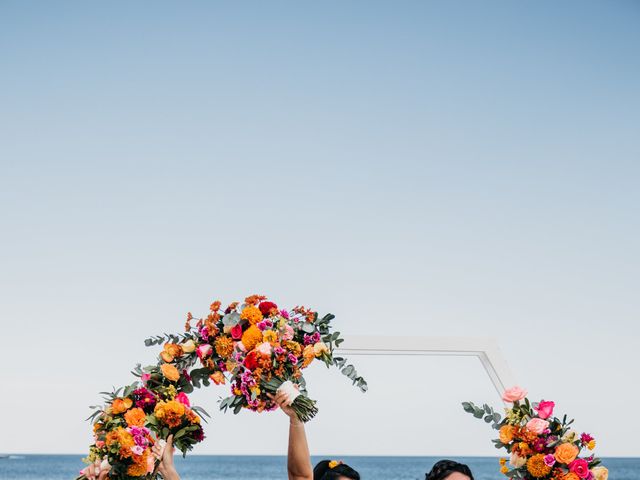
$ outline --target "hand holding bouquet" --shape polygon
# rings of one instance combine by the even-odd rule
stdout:
[[[602,466],[600,460],[590,453],[583,454],[583,450],[592,451],[595,447],[595,439],[587,433],[579,434],[569,428],[573,421],[568,421],[565,414],[562,419],[553,416],[555,402],[543,400],[532,404],[527,397],[527,392],[519,387],[514,387],[504,392],[502,400],[513,405],[506,409],[505,419],[485,403],[481,408],[468,401],[462,404],[465,411],[490,424],[499,432],[499,438],[493,441],[497,449],[504,449],[510,454],[509,463],[511,467],[507,466],[507,459],[500,459],[501,472],[511,479],[598,480],[608,480],[608,470]]]
[[[204,318],[197,319],[196,325],[192,326],[193,316],[189,313],[184,335],[166,335],[148,339],[145,344],[150,345],[166,342],[160,355],[162,368],[174,368],[180,371],[189,371],[179,381],[180,387],[186,391],[192,386],[230,383],[231,395],[221,402],[220,408],[237,413],[244,408],[258,412],[274,410],[278,406],[269,395],[275,393],[280,387],[292,388],[294,383],[300,391],[291,405],[300,420],[306,422],[317,413],[315,402],[308,397],[302,371],[316,360],[322,361],[327,367],[336,366],[364,392],[368,385],[344,359],[333,355],[335,349],[342,341],[340,333],[331,331],[331,321],[334,317],[331,313],[319,319],[318,313],[304,307],[296,307],[291,310],[279,309],[277,305],[263,296],[253,295],[246,298],[243,304],[233,303],[223,310],[219,301],[211,304],[209,314]]]
[[[187,395],[178,390],[177,386],[163,375],[158,367],[147,367],[144,371],[138,367],[137,372],[142,380],[112,393],[105,393],[106,406],[95,406],[96,412],[90,417],[94,422],[94,443],[91,447],[87,462],[95,465],[100,464],[100,471],[109,470],[109,479],[154,478],[157,465],[152,454],[152,448],[157,439],[165,439],[172,435],[178,448],[185,453],[204,438],[200,418],[191,407]],[[81,472],[79,479],[88,479],[97,468],[89,466]]]

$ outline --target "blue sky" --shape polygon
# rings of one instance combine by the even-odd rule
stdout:
[[[140,343],[148,333],[180,329],[185,311],[203,311],[214,297],[228,302],[261,291],[285,305],[304,303],[335,313],[340,331],[353,334],[437,335],[496,335],[516,377],[538,397],[551,398],[601,439],[602,454],[637,455],[622,433],[640,425],[633,417],[616,426],[610,416],[640,394],[637,381],[639,232],[640,8],[636,2],[333,2],[311,3],[31,2],[3,1],[0,6],[0,211],[3,224],[0,315],[7,358],[20,359],[1,371],[3,382],[19,395],[0,398],[0,406],[22,414],[0,419],[2,430],[16,433],[0,440],[0,452],[82,452],[87,444],[86,408],[106,386],[127,382],[131,365],[154,358]],[[487,381],[469,373],[468,359],[425,359],[405,372],[395,363],[363,358],[361,369],[375,387],[365,398],[350,390],[341,377],[311,371],[324,420],[310,427],[314,454],[494,454],[487,431],[459,412],[458,401],[496,399]],[[67,443],[53,444],[43,435],[33,440],[27,431],[40,431],[38,411],[48,396],[69,398],[59,413],[70,421]],[[248,416],[216,419],[215,428],[233,435],[255,424],[277,429],[281,418]],[[373,435],[377,429],[398,433],[374,446],[354,444],[353,436]],[[411,409],[386,407],[400,388],[418,399]],[[225,447],[203,444],[200,453],[241,453],[232,441]],[[198,394],[199,402],[213,411],[220,391]],[[284,440],[270,451],[265,453],[284,453]]]

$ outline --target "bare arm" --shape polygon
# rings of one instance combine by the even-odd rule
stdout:
[[[173,437],[171,434],[167,440],[166,444],[164,444],[159,441],[155,443],[152,449],[153,454],[156,459],[161,461],[158,467],[158,471],[164,480],[181,480],[175,468],[173,457],[174,457]]]
[[[304,426],[304,423],[299,420],[293,410],[289,405],[289,399],[287,394],[283,392],[278,392],[274,398],[284,412],[290,419],[288,451],[287,461],[288,475],[289,480],[313,480],[313,472],[308,444]]]

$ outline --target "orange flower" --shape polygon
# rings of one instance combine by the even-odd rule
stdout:
[[[162,374],[170,381],[174,382],[178,381],[180,377],[180,373],[179,372],[175,366],[171,364],[166,363],[161,366],[161,368]]]
[[[562,480],[580,480],[579,476],[576,473],[570,472],[568,473],[562,477]]]
[[[559,463],[568,464],[575,460],[580,450],[574,445],[570,443],[563,443],[558,446],[555,451],[554,456]]]
[[[239,302],[232,302],[227,308],[227,310],[231,311],[235,310],[238,305]]]
[[[216,372],[210,375],[210,379],[217,385],[223,384],[227,383],[223,373],[220,371],[216,371]]]
[[[106,444],[110,447],[114,445],[118,445],[120,455],[126,458],[132,457],[131,447],[135,446],[135,443],[132,435],[123,428],[119,427],[106,434],[105,440]]]
[[[218,337],[215,341],[215,348],[216,352],[220,357],[224,359],[228,358],[232,355],[234,348],[234,342],[229,336],[223,335]]]
[[[262,342],[262,333],[256,325],[252,325],[242,334],[242,342],[248,352],[254,349],[257,344]]]
[[[500,428],[499,433],[499,437],[500,441],[504,444],[508,444],[513,440],[514,436],[514,427],[511,425],[505,425]]]
[[[244,308],[241,313],[240,318],[243,320],[247,320],[250,324],[255,325],[263,319],[263,316],[260,310],[256,306],[250,305]]]
[[[113,400],[111,408],[113,414],[120,414],[128,410],[133,404],[132,399],[128,398],[117,398]]]
[[[283,344],[284,348],[285,348],[291,353],[298,357],[302,354],[302,347],[298,342],[292,341],[285,341]]]
[[[140,427],[144,426],[146,418],[145,412],[140,408],[133,408],[126,412],[124,416],[126,422],[128,426],[136,426]]]
[[[185,412],[185,415],[190,424],[200,424],[200,417],[196,414],[191,409],[187,408]]]
[[[268,297],[261,295],[255,295],[255,294],[245,298],[245,304],[249,305],[254,306],[260,302],[261,301],[266,299]]]
[[[527,470],[533,477],[538,478],[546,477],[551,471],[552,467],[546,465],[544,461],[544,454],[536,454],[529,458],[527,462]]]
[[[220,309],[221,303],[220,301],[216,300],[210,306],[210,311],[212,312],[216,312]]]
[[[164,345],[163,350],[160,355],[163,360],[168,363],[172,362],[176,357],[180,357],[183,353],[181,346],[174,343],[168,343]]]
[[[312,345],[308,345],[304,348],[303,353],[303,359],[302,368],[305,368],[310,365],[315,358],[315,353],[314,346]]]
[[[172,428],[180,426],[183,420],[183,416],[185,415],[185,406],[181,403],[174,400],[166,402],[159,402],[156,406],[154,410],[157,419],[161,422]]]

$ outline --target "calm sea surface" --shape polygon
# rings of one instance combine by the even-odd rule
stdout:
[[[279,456],[201,456],[193,455],[183,459],[177,457],[176,461],[178,470],[184,480],[257,480],[276,480],[286,479],[286,458]],[[8,458],[0,458],[0,480],[69,480],[75,478],[78,471],[83,466],[80,455],[15,455]],[[431,457],[345,457],[340,458],[359,471],[365,480],[409,480],[424,479],[424,475],[439,458]],[[640,480],[640,458],[612,458],[604,460],[604,464],[610,469],[610,480]],[[453,457],[453,459],[469,464],[477,480],[506,479],[498,471],[497,458],[471,457],[467,458]],[[323,459],[314,457],[314,462]]]

